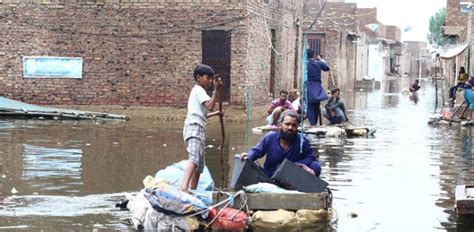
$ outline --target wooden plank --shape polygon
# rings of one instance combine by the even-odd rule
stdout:
[[[455,191],[455,199],[456,201],[466,199],[465,192],[466,185],[457,185]]]
[[[269,210],[284,209],[289,210],[308,209],[312,210],[323,209],[328,209],[328,204],[326,200],[326,193],[314,193],[292,194],[284,194],[262,193],[245,193],[247,200],[248,208],[251,210]],[[213,195],[213,204],[220,202],[228,198],[229,196],[215,192]],[[241,197],[236,197],[234,207],[241,207]]]
[[[459,215],[472,214],[474,214],[474,198],[471,197],[473,196],[468,196],[467,194],[468,192],[472,192],[472,188],[474,188],[474,186],[470,185],[458,185],[455,190],[455,194],[456,206],[455,204],[456,211]]]

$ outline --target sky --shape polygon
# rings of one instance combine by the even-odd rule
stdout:
[[[379,21],[385,25],[394,25],[399,27],[402,33],[402,41],[427,41],[427,36],[429,29],[429,18],[446,5],[447,0],[346,0],[347,3],[357,3],[357,7],[362,8],[377,7],[377,17]],[[410,26],[413,28],[407,32],[402,31],[406,26]]]

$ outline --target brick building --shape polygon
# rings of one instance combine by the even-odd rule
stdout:
[[[302,17],[303,0],[155,0],[2,0],[0,4],[1,25],[0,70],[0,92],[6,97],[31,103],[49,104],[170,106],[182,107],[186,105],[188,94],[194,83],[192,71],[196,64],[203,62],[213,66],[224,81],[224,98],[233,106],[246,106],[246,82],[250,87],[252,105],[267,104],[268,97],[278,93],[279,89],[288,89],[297,85],[301,32],[298,22]],[[59,78],[23,78],[22,73],[22,59],[26,56],[80,57],[84,60],[82,78],[75,79]]]
[[[367,37],[368,43],[375,44],[373,43],[378,43],[378,38],[384,37],[385,35],[385,25],[379,21],[378,22],[377,15],[377,8],[373,7],[375,8],[357,8],[357,20],[359,21],[360,27],[361,32],[365,33]],[[370,24],[374,24],[378,26],[374,31],[369,28]]]
[[[405,65],[406,69],[405,70],[407,75],[412,79],[420,77],[425,77],[429,75],[429,71],[431,67],[431,56],[429,51],[427,42],[423,41],[404,41],[405,47]]]
[[[334,80],[339,87],[344,90],[352,91],[354,88],[357,70],[356,64],[358,32],[359,23],[356,19],[356,13],[357,7],[356,3],[346,3],[343,1],[327,1],[324,7],[312,28],[309,28],[310,25],[318,15],[322,7],[317,1],[313,1],[305,0],[305,21],[303,25],[303,32],[307,33],[309,47],[313,49],[317,53],[322,54],[331,67]],[[328,88],[332,84],[328,74],[326,72],[322,78],[328,80],[324,85]]]
[[[445,59],[441,59],[440,62],[443,72],[443,76],[448,85],[451,86],[455,84],[458,72],[460,67],[464,66],[467,72],[469,73],[469,66],[472,73],[473,68],[472,53],[471,58],[470,66],[467,58],[468,56],[469,49],[466,49],[468,38],[468,32],[470,27],[472,28],[472,16],[469,18],[469,13],[463,12],[461,3],[466,1],[454,0],[447,0],[445,23],[442,29],[443,34],[449,43],[446,47],[446,50],[459,50],[459,54],[453,54],[453,56]],[[472,29],[471,30],[471,38],[472,36]],[[461,47],[465,49],[458,49]],[[470,51],[472,52],[472,46]]]
[[[385,38],[389,47],[389,57],[386,59],[385,66],[389,74],[396,75],[400,76],[402,72],[400,70],[402,62],[402,54],[401,31],[397,26],[389,25],[386,26]]]

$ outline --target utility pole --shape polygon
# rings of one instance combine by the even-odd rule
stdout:
[[[472,2],[469,7],[470,9],[468,13],[467,31],[468,50],[468,75],[469,77],[472,73],[471,55],[471,37],[472,31],[471,33],[472,27]]]
[[[468,51],[467,58],[468,62],[467,67],[468,76],[470,76],[472,72],[471,55],[471,48],[472,20],[472,2],[470,1],[462,1],[464,2],[460,2],[461,10],[463,12],[468,13],[467,28],[466,40],[468,44]]]
[[[421,78],[422,62],[421,58],[422,60],[421,53],[421,48],[419,48],[418,55],[418,79],[421,84]]]

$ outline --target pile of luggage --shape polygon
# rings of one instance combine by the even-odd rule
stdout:
[[[305,194],[298,191],[284,189],[272,183],[259,183],[239,186],[240,190],[233,192],[224,192],[215,190],[213,181],[207,167],[201,175],[197,190],[188,193],[180,191],[179,187],[187,161],[182,161],[157,172],[155,176],[147,176],[143,181],[144,188],[136,194],[127,194],[125,200],[119,206],[129,209],[131,213],[129,219],[135,230],[172,231],[220,230],[231,231],[245,231],[251,228],[257,231],[286,231],[319,230],[326,227],[329,222],[334,218],[331,211],[327,209],[319,209],[315,210],[301,209],[294,211],[281,209],[275,210],[257,210],[249,209],[247,199],[248,193],[269,194]],[[212,196],[217,194],[224,195],[224,200],[218,201]],[[232,184],[241,184],[249,179],[236,179]]]

